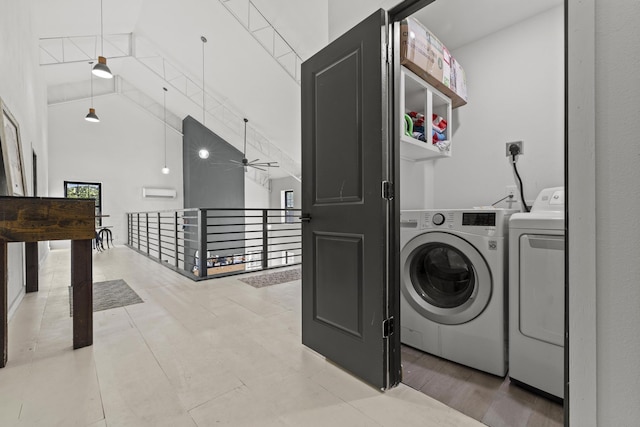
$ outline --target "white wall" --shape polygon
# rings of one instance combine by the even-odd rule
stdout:
[[[519,140],[524,141],[524,154],[518,161],[517,165],[524,184],[525,198],[532,201],[543,188],[564,185],[564,39],[563,7],[558,7],[490,35],[452,52],[465,69],[469,96],[468,104],[454,110],[452,157],[438,161],[435,167],[435,208],[464,208],[490,205],[505,196],[505,186],[515,184],[512,169],[505,155],[505,142]]]
[[[280,209],[282,206],[281,199],[283,191],[292,190],[294,191],[294,208],[299,209],[301,208],[301,182],[291,177],[276,179],[271,180],[271,189],[268,207],[272,209]]]
[[[637,51],[640,38],[640,8],[637,0],[595,1],[595,115],[593,119],[595,126],[596,218],[597,224],[595,242],[597,255],[596,262],[597,375],[598,425],[610,426],[637,425],[640,418],[640,407],[638,399],[640,395],[640,335],[637,330],[640,325],[640,223],[637,218],[640,207],[640,169],[637,164],[640,159],[640,145],[638,139],[640,132],[640,59]],[[571,283],[578,288],[580,283]]]
[[[245,208],[265,208],[269,206],[269,190],[261,186],[251,179],[245,178]]]
[[[39,195],[46,195],[47,175],[46,88],[39,69],[37,40],[34,34],[32,18],[32,2],[21,1],[0,0],[0,64],[0,96],[15,118],[19,125],[28,191],[28,195],[33,195],[32,168],[32,150],[36,152],[38,159]],[[15,311],[24,294],[23,243],[10,243],[8,253],[9,266],[8,271],[8,298],[10,315]],[[40,244],[40,257],[46,256],[46,244]]]
[[[401,209],[430,209],[434,208],[434,195],[435,191],[434,180],[435,165],[441,161],[448,161],[448,159],[431,161],[415,162],[400,160],[400,197]]]
[[[126,212],[131,212],[179,209],[183,208],[182,167],[182,136],[167,128],[167,165],[170,169],[170,175],[161,174],[161,169],[164,163],[164,126],[162,122],[122,96],[108,95],[94,99],[94,104],[101,123],[91,123],[84,120],[89,106],[88,100],[55,105],[49,107],[49,134],[50,148],[49,195],[56,197],[64,197],[64,181],[102,182],[103,213],[111,217],[103,219],[103,225],[112,225],[113,236],[116,244],[125,244],[127,239]],[[176,199],[142,198],[142,187],[175,189],[178,195]],[[68,242],[52,242],[52,247],[68,247]]]

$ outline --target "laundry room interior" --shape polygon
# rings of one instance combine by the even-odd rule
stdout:
[[[563,425],[564,317],[564,137],[565,121],[564,102],[565,9],[563,0],[537,2],[513,1],[509,10],[494,11],[477,1],[434,1],[398,25],[402,50],[399,102],[403,136],[400,143],[401,295],[403,382],[488,425]],[[532,291],[530,298],[547,301],[548,308],[531,321],[555,338],[549,348],[521,350],[530,357],[543,358],[555,351],[553,369],[534,360],[524,363],[541,376],[555,375],[552,386],[510,376],[509,341],[513,333],[528,337],[522,326],[514,326],[531,311],[518,308],[528,294],[517,285],[524,272],[549,265],[553,272],[532,280],[549,281],[548,289]],[[451,78],[423,84],[409,68],[428,47],[421,46],[425,39],[428,46],[443,45],[445,74]],[[522,265],[519,258],[526,250],[516,247],[526,232],[528,217],[511,232],[508,221],[527,214],[531,207],[544,221],[529,228],[534,236],[553,234]],[[486,303],[467,319],[443,320],[449,311],[457,316],[475,303],[450,301],[438,302],[437,295],[472,300],[483,297],[471,282],[483,280],[482,273],[472,258],[479,254],[479,263],[487,264],[490,288]],[[489,371],[480,359],[494,357],[480,348],[493,340],[503,340],[498,349],[504,354],[503,370]],[[453,288],[430,283],[429,269],[443,260],[447,257],[441,269]],[[458,356],[447,357],[447,339],[458,342]],[[447,89],[462,91],[463,102],[455,102]],[[471,250],[457,249],[456,239],[470,244]],[[431,237],[431,235],[455,234],[453,241]],[[433,315],[424,314],[426,305],[433,305]],[[517,143],[518,153],[509,152],[511,143]],[[534,343],[544,341],[531,333],[529,337]],[[451,105],[441,105],[440,99],[452,99]],[[429,143],[429,153],[417,146]],[[488,322],[490,309],[497,318]],[[449,70],[458,64],[458,76]],[[429,131],[429,118],[433,119],[433,130]],[[498,245],[487,251],[485,245]],[[429,286],[436,296],[429,296]]]

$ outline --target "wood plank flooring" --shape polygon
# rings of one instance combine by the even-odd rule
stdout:
[[[408,346],[402,345],[403,383],[491,427],[563,427],[563,405],[510,383],[509,378],[502,378],[473,369],[423,352]]]

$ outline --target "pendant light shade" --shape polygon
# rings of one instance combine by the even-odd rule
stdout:
[[[89,112],[85,117],[85,121],[86,120],[90,122],[98,122],[100,121],[98,117],[95,113],[95,109],[90,107]]]
[[[92,68],[92,73],[98,77],[110,79],[114,77],[113,76],[106,62],[106,58],[102,56],[98,56],[98,63]]]
[[[170,169],[167,166],[167,132],[166,127],[167,129],[166,116],[166,96],[167,88],[163,86],[163,100],[164,118],[163,122],[164,126],[164,166],[161,171],[162,171],[162,173],[166,175],[170,173]]]
[[[101,54],[98,58],[98,62],[93,68],[92,72],[98,77],[110,79],[114,77],[113,76],[107,64],[106,56],[104,58],[104,43],[103,20],[103,4],[102,0],[100,2],[100,14],[101,36]]]
[[[91,98],[91,106],[89,109],[89,113],[85,116],[85,120],[91,122],[98,122],[100,121],[98,117],[95,112],[95,110],[93,107],[93,74],[90,74]],[[89,62],[90,66],[94,63],[93,62]]]

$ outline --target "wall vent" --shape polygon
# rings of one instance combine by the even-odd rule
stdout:
[[[152,188],[142,187],[142,194],[143,198],[176,198],[177,194],[176,189],[164,188]]]

